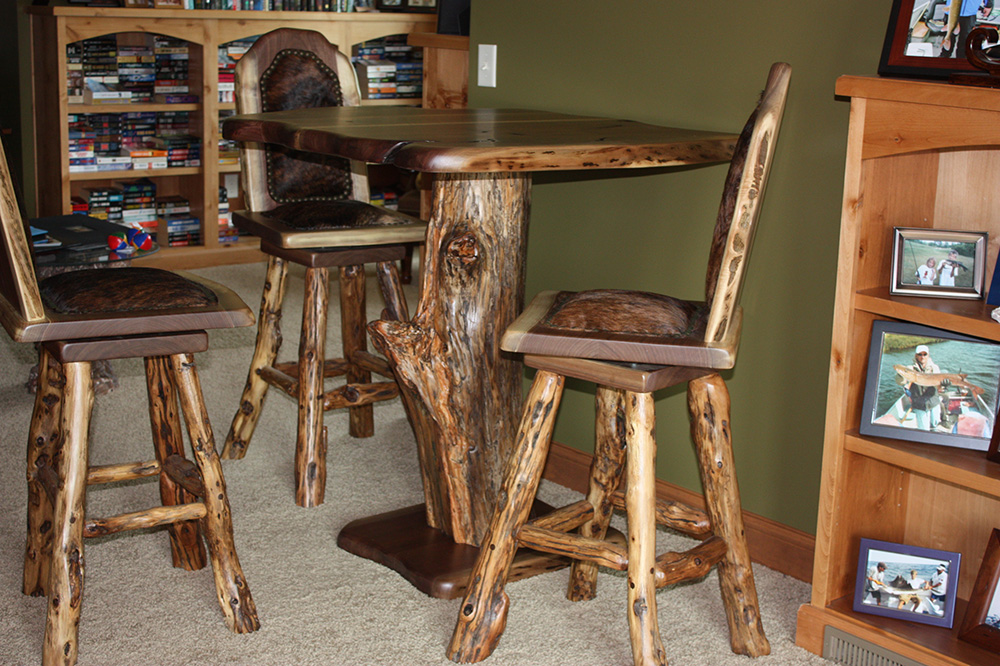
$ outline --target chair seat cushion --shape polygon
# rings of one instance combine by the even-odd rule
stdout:
[[[46,306],[56,312],[67,314],[109,313],[210,307],[218,302],[217,296],[206,287],[177,274],[160,268],[107,268],[60,273],[39,282],[41,296]]]
[[[683,366],[699,368],[728,368],[733,366],[740,325],[738,321],[730,328],[732,335],[718,344],[709,344],[704,341],[709,306],[705,302],[689,301],[647,292],[616,290],[593,290],[580,292],[541,292],[506,330],[501,341],[503,350],[531,355],[565,357],[646,364]]]
[[[695,334],[699,325],[704,326],[705,303],[695,303],[653,293],[621,290],[592,290],[581,292],[560,292],[539,325],[563,333],[577,332],[582,335],[628,335],[662,337],[690,337]]]
[[[264,213],[265,216],[275,219],[291,228],[299,230],[318,230],[351,229],[386,226],[410,223],[413,220],[370,204],[352,200],[340,201],[315,201],[297,202],[284,204]]]

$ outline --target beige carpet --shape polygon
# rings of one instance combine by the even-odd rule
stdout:
[[[419,503],[422,498],[413,437],[398,401],[376,405],[376,437],[362,441],[346,437],[346,416],[328,413],[331,459],[326,504],[310,510],[294,506],[291,469],[296,410],[290,398],[271,392],[247,458],[241,461],[224,461],[240,558],[259,611],[261,631],[235,636],[226,629],[215,600],[210,569],[192,573],[171,568],[166,534],[124,534],[88,541],[79,655],[80,666],[201,666],[235,664],[247,666],[396,664],[411,665],[450,664],[444,654],[460,601],[434,600],[415,590],[396,573],[336,548],[337,529],[355,518]],[[631,664],[625,609],[624,579],[620,573],[602,572],[597,600],[573,605],[565,599],[566,570],[509,585],[512,606],[506,633],[486,665]],[[35,359],[31,345],[14,345],[3,335],[0,347],[0,666],[39,664],[46,603],[43,599],[20,594],[25,502],[24,448],[32,404],[23,384]],[[671,666],[791,666],[829,663],[794,646],[795,612],[809,596],[808,585],[759,566],[756,570],[764,624],[772,645],[772,654],[755,662],[732,654],[714,572],[707,581],[661,590],[657,599],[663,637]],[[115,361],[120,388],[96,400],[92,429],[91,462],[102,463],[151,458],[144,382],[138,361]],[[210,351],[197,357],[205,396],[220,448],[236,406],[253,346],[254,330],[212,332]],[[123,489],[91,488],[87,508],[94,516],[156,503],[157,485],[150,481],[133,483]],[[197,271],[235,289],[256,310],[264,264]],[[285,319],[288,342],[281,356],[295,355],[302,273],[292,273]],[[542,497],[554,503],[579,497],[574,492],[546,482]],[[369,311],[374,318],[382,304],[370,288]],[[331,345],[336,344],[338,320],[331,315]],[[682,538],[661,530],[663,545]]]

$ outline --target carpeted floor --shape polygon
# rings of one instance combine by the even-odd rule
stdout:
[[[296,420],[294,402],[272,391],[246,459],[223,462],[232,504],[238,552],[263,624],[254,634],[234,635],[227,631],[216,603],[210,568],[193,573],[171,568],[166,535],[126,533],[87,541],[85,590],[80,631],[79,666],[158,666],[413,665],[450,664],[444,654],[461,600],[431,600],[393,572],[336,548],[337,529],[353,519],[422,502],[414,439],[398,401],[376,405],[376,437],[362,441],[348,438],[344,413],[328,413],[330,460],[326,504],[301,510],[293,503],[292,464]],[[623,574],[601,572],[598,599],[576,605],[565,600],[566,570],[509,585],[512,607],[505,634],[487,665],[630,664]],[[5,335],[0,342],[0,586],[0,666],[39,664],[46,603],[44,599],[24,597],[20,592],[25,507],[24,448],[33,400],[23,386],[36,355],[31,345],[14,345]],[[829,663],[794,646],[795,613],[809,596],[809,585],[759,566],[756,571],[764,623],[773,653],[754,662],[730,652],[726,625],[714,572],[705,582],[662,589],[658,596],[660,625],[671,666],[803,666]],[[91,435],[91,463],[151,459],[144,382],[139,361],[114,361],[120,387],[96,400]],[[203,389],[220,449],[239,398],[253,346],[254,329],[212,332],[210,351],[197,356]],[[119,488],[93,487],[88,494],[88,512],[99,515],[151,505],[159,499],[155,480]],[[256,310],[264,264],[210,268],[196,272],[233,287]],[[289,281],[283,358],[295,355],[303,276],[293,271]],[[579,498],[571,491],[544,481],[542,497],[555,504]],[[374,318],[382,306],[370,280],[369,311]],[[329,349],[338,345],[338,318],[331,316]],[[683,538],[661,530],[663,546]]]

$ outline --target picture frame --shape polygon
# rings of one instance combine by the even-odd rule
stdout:
[[[980,299],[984,298],[988,233],[919,228],[895,227],[891,268],[890,293],[896,295],[929,296],[934,297]]]
[[[184,0],[153,0],[153,8],[167,8],[184,9]]]
[[[437,11],[437,6],[438,0],[375,0],[375,8],[380,11],[402,12],[415,13],[433,13]]]
[[[980,71],[967,60],[964,50],[958,39],[951,39],[950,55],[942,55],[946,25],[941,20],[950,3],[946,0],[893,0],[885,39],[878,69],[879,75],[927,78],[948,78],[952,73]],[[984,17],[979,11],[974,21],[964,22],[959,31],[961,36],[965,36],[976,26],[1000,26],[1000,3],[994,3],[994,7]]]
[[[1000,529],[993,529],[976,579],[958,635],[960,639],[974,644],[1000,655],[1000,590],[997,585],[1000,580]]]
[[[873,321],[861,422],[859,428],[860,434],[982,451],[988,451],[993,433],[1000,390],[1000,345],[989,341],[907,322],[877,320]],[[917,372],[922,363],[925,371]]]
[[[961,553],[933,549],[865,538],[861,537],[853,607],[854,611],[947,628],[953,627],[956,596],[961,560]]]

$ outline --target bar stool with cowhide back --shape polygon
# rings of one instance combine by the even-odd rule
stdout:
[[[667,664],[657,623],[656,588],[703,576],[717,563],[733,652],[756,656],[771,651],[760,621],[754,580],[745,537],[730,439],[728,390],[717,372],[734,366],[742,319],[738,300],[786,98],[791,67],[780,62],[772,67],[763,96],[738,140],[727,177],[709,258],[705,302],[687,301],[651,293],[627,291],[542,292],[507,330],[500,346],[525,355],[525,364],[538,369],[528,398],[498,504],[469,583],[447,654],[456,662],[476,662],[491,654],[504,630],[509,601],[504,589],[513,552],[520,546],[573,557],[568,594],[571,601],[594,598],[598,564],[627,572],[628,615],[634,664]],[[566,376],[596,383],[597,428],[588,498],[530,522],[526,519],[540,480]],[[654,391],[688,381],[688,405],[708,512],[655,499]],[[704,540],[686,552],[655,555],[655,536],[657,522]],[[613,508],[625,508],[628,532],[627,548],[604,540]]]
[[[326,409],[349,408],[349,435],[368,438],[374,432],[372,403],[398,396],[398,388],[387,362],[367,351],[365,292],[365,264],[374,263],[386,306],[383,319],[407,320],[408,312],[395,262],[404,257],[408,243],[423,242],[427,224],[413,217],[370,205],[366,165],[341,158],[304,153],[273,144],[243,143],[240,148],[244,191],[248,209],[233,213],[235,226],[259,236],[268,262],[259,316],[257,341],[243,395],[222,452],[222,458],[243,458],[252,436],[269,386],[274,385],[298,400],[298,422],[295,461],[295,500],[303,507],[321,505],[325,495],[327,432],[322,420]],[[315,30],[279,29],[261,36],[239,61],[236,70],[237,112],[248,113],[361,104],[357,81],[350,59]],[[280,322],[288,262],[305,266],[305,294],[297,362],[275,363],[281,344]],[[343,358],[325,359],[329,268],[339,268]],[[323,378],[346,375],[346,384],[326,392]],[[372,382],[372,373],[386,377],[386,381]]]
[[[27,448],[27,533],[23,581],[23,593],[49,598],[42,659],[45,665],[74,665],[78,652],[77,635],[83,592],[84,538],[167,524],[174,566],[194,571],[206,565],[203,536],[213,568],[218,600],[230,630],[241,633],[255,631],[259,626],[256,609],[236,553],[226,487],[192,354],[208,349],[207,330],[252,325],[252,312],[232,291],[206,280],[152,268],[110,268],[62,273],[37,282],[24,221],[20,214],[3,150],[0,145],[0,216],[4,245],[0,257],[0,322],[14,341],[40,344],[39,379]],[[89,466],[89,431],[94,395],[90,366],[94,361],[138,357],[144,359],[155,460],[96,466]],[[87,516],[85,506],[87,485],[158,476],[162,506],[109,517]],[[185,458],[181,414],[185,421],[193,457]]]

